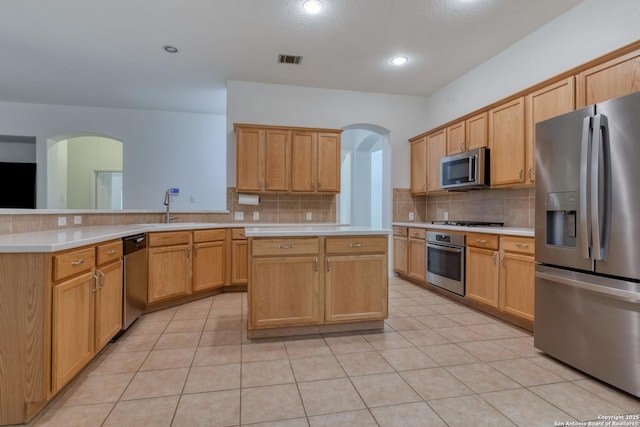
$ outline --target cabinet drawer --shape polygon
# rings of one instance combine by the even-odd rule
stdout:
[[[225,229],[211,229],[209,230],[197,230],[193,231],[193,239],[194,243],[225,240],[225,236],[226,232]]]
[[[409,227],[409,237],[411,238],[420,239],[424,240],[426,237],[426,229],[420,228],[415,228],[411,227],[410,229]]]
[[[53,279],[55,282],[82,272],[90,271],[95,265],[95,251],[94,247],[89,247],[75,250],[57,255],[54,256],[53,261]]]
[[[319,253],[319,242],[318,238],[272,238],[267,239],[252,239],[252,256],[276,256],[299,255],[305,254],[314,255]]]
[[[407,236],[408,232],[408,227],[400,226],[393,226],[393,234],[397,236]]]
[[[235,240],[239,240],[246,239],[245,230],[244,228],[233,228],[232,231],[232,239]]]
[[[361,253],[383,253],[387,251],[387,236],[346,236],[344,237],[327,237],[325,247],[327,254],[338,254]]]
[[[468,246],[483,248],[498,250],[499,246],[499,239],[497,235],[493,235],[480,233],[467,233],[466,244]]]
[[[533,255],[535,246],[534,245],[534,240],[529,238],[516,237],[508,236],[502,236],[502,247],[504,251],[510,252],[514,252]]]
[[[186,244],[190,244],[190,231],[183,231],[179,232],[168,232],[150,233],[148,236],[148,246],[151,247],[166,246]]]
[[[118,240],[98,245],[96,248],[97,260],[97,265],[102,265],[107,263],[111,261],[119,259],[123,255],[122,248],[122,241]]]

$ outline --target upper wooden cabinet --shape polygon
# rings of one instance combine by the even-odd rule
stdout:
[[[257,192],[300,192],[313,193],[317,192],[336,193],[340,192],[340,138],[341,130],[301,128],[244,124],[235,124],[236,136],[236,191]]]
[[[447,145],[446,154],[451,155],[470,150],[487,146],[488,142],[488,134],[487,130],[488,114],[486,111],[470,118],[447,127]]]
[[[443,191],[440,185],[440,159],[446,156],[446,134],[444,129],[427,136],[427,193],[430,193]]]
[[[415,140],[410,140],[410,174],[411,178],[410,193],[415,195],[422,194],[426,194],[427,188],[427,137],[425,136]]]
[[[640,51],[634,51],[583,71],[577,75],[577,107],[579,108],[629,94],[640,90]]]
[[[489,110],[489,132],[490,162],[491,186],[497,186],[523,183],[525,179],[525,109],[524,96]]]
[[[336,193],[340,192],[340,133],[330,132],[292,131],[292,144],[291,191],[311,193],[315,192]]]
[[[526,182],[535,182],[535,124],[548,119],[574,110],[575,106],[575,81],[573,76],[568,78],[545,87],[527,95],[525,99],[526,117]]]

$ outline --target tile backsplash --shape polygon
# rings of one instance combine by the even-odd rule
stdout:
[[[395,188],[393,198],[393,222],[414,222],[409,220],[409,212],[415,212],[415,222],[428,222],[438,220],[444,220],[445,212],[448,212],[449,220],[468,220],[504,222],[505,226],[534,228],[534,209],[535,205],[534,186],[511,189],[492,189],[476,190],[465,192],[451,192],[430,196],[410,196],[409,189],[401,188]]]
[[[228,213],[184,212],[173,212],[177,217],[173,222],[188,222],[239,223],[243,224],[258,223],[333,223],[337,222],[336,195],[307,195],[273,194],[260,195],[260,201],[258,205],[254,206],[238,204],[235,188],[227,188],[227,201]],[[131,224],[142,223],[159,223],[164,222],[165,214],[157,211],[139,212],[87,213],[87,210],[80,213],[71,212],[67,214],[53,213],[39,213],[20,214],[0,214],[0,234],[5,234],[70,228],[86,226]],[[59,216],[66,216],[66,226],[57,226]],[[244,219],[240,221],[234,221],[236,212],[243,212]],[[81,216],[82,225],[74,225],[74,216]],[[254,212],[258,212],[259,220],[253,220]],[[307,213],[311,213],[311,220],[307,220]]]

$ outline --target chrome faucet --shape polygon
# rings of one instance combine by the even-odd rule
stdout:
[[[171,203],[170,194],[170,190],[167,190],[165,194],[164,205],[166,206],[165,223],[170,224],[173,219],[177,219],[179,217],[175,216],[171,216],[170,211],[170,201]]]

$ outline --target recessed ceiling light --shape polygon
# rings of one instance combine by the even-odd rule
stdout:
[[[403,65],[408,62],[409,58],[406,56],[397,56],[393,58],[392,57],[391,62],[394,65],[400,66],[398,65]]]
[[[308,0],[304,2],[302,6],[304,10],[308,13],[312,14],[316,14],[320,12],[323,8],[323,4],[321,1],[317,0]]]
[[[175,46],[169,45],[165,45],[162,47],[165,52],[170,53],[177,53],[178,51],[178,50]]]

